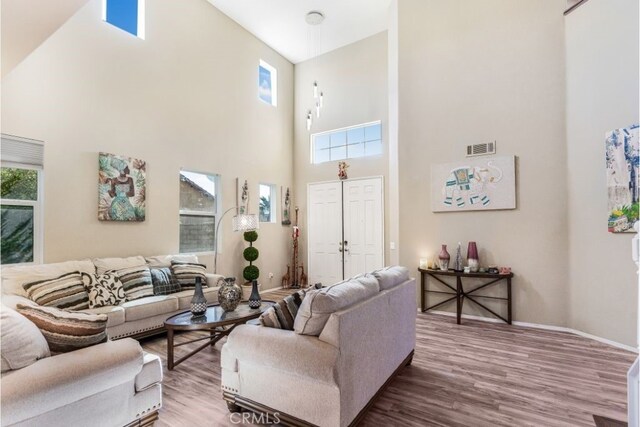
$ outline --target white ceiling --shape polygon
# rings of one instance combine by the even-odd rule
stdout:
[[[82,7],[89,0],[1,0],[1,58],[2,68],[1,73],[2,77],[9,73],[13,68],[30,54]]]
[[[293,63],[298,63],[319,55],[368,37],[387,29],[388,23],[388,10],[391,0],[207,0],[213,5]],[[312,10],[321,11],[325,16],[325,20],[319,27],[320,43],[310,46],[310,27],[305,21],[305,15]]]

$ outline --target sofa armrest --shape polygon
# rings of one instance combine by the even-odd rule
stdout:
[[[143,353],[139,343],[131,338],[115,341],[110,341],[86,348],[42,359],[27,367],[14,371],[3,377],[1,383],[2,421],[3,425],[9,425],[47,412],[80,400],[129,381],[133,381],[135,377],[141,370],[143,363]]]
[[[207,286],[212,287],[217,287],[221,286],[220,281],[224,281],[224,276],[222,275],[210,273],[205,273],[205,275],[207,282]]]
[[[158,383],[161,383],[163,378],[162,364],[160,358],[156,355],[144,352],[142,370],[135,376],[135,388],[136,392],[142,391]]]
[[[16,310],[17,305],[20,304],[28,306],[39,306],[35,302],[23,296],[11,294],[1,294],[1,303],[7,307],[12,308],[10,309]]]
[[[293,331],[250,325],[240,325],[234,329],[228,338],[225,347],[229,350],[222,352],[223,360],[234,356],[237,360],[238,371],[242,372],[242,364],[247,363],[279,370],[292,374],[312,378],[318,381],[332,384],[336,384],[336,373],[335,368],[338,357],[338,349],[321,341],[316,337],[300,335]],[[228,366],[234,361],[222,360],[222,366]]]

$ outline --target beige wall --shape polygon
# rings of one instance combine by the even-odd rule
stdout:
[[[381,156],[356,159],[349,159],[348,176],[352,178],[374,176],[383,176],[385,180],[385,201],[388,200],[387,188],[388,156],[387,120],[388,112],[387,87],[387,33],[383,32],[295,66],[295,120],[294,171],[295,184],[293,204],[300,207],[300,218],[301,234],[300,243],[301,259],[306,260],[306,249],[307,183],[337,180],[338,162],[329,162],[315,165],[310,163],[310,134],[374,121],[381,120],[384,152]],[[315,118],[311,132],[306,130],[306,111],[314,105],[312,85],[316,80],[324,93],[324,107],[319,119]],[[388,227],[386,223],[385,228],[385,240],[388,241]],[[387,244],[385,259],[389,259]]]
[[[524,1],[502,0],[403,0],[399,3],[399,162],[400,184],[400,263],[416,270],[420,256],[437,253],[442,242],[448,244],[453,257],[457,241],[463,242],[464,254],[468,240],[477,241],[482,264],[508,265],[514,269],[514,320],[564,326],[568,320],[567,230],[568,226],[566,183],[564,45],[563,18],[564,0]],[[465,145],[497,140],[498,155],[517,155],[517,210],[432,214],[430,202],[430,168],[432,164],[465,160]],[[486,315],[467,301],[465,313]]]
[[[156,0],[147,2],[146,40],[140,40],[101,21],[101,0],[92,0],[29,57],[2,80],[2,132],[45,140],[45,262],[104,256],[150,255],[177,252],[179,243],[179,168],[221,174],[222,180],[223,210],[235,205],[235,177],[248,179],[252,189],[251,209],[257,214],[257,187],[259,182],[290,186],[292,182],[293,65],[203,0]],[[97,157],[100,150],[147,160],[147,220],[142,223],[102,223],[97,220]],[[261,281],[266,288],[278,285],[289,255],[289,229],[277,224],[263,224],[256,245],[262,252],[257,264],[262,270]],[[219,272],[241,277],[243,237],[231,231],[231,215],[227,215],[222,226],[223,250],[219,258]],[[279,105],[275,109],[257,99],[257,69],[260,58],[279,69]],[[213,256],[206,256],[201,259],[212,268]],[[275,273],[276,280],[268,280],[268,272]]]
[[[637,300],[638,281],[631,255],[630,234],[611,234],[607,232],[607,192],[604,168],[605,151],[604,136],[607,131],[637,123],[639,114],[638,79],[638,0],[594,0],[585,3],[565,18],[567,61],[567,124],[569,211],[569,254],[571,301],[571,326],[579,330],[633,346],[637,345],[636,332]]]

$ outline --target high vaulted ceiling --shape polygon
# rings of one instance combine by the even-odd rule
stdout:
[[[30,54],[82,7],[89,0],[1,0],[1,47],[1,73],[2,77],[9,73],[13,68]]]
[[[368,37],[387,29],[388,23],[388,10],[391,0],[208,0],[213,5],[293,63],[297,63]],[[310,26],[305,22],[305,15],[312,10],[321,11],[325,16],[324,22],[317,27],[314,34],[319,34],[319,43],[312,42],[314,33],[309,30]]]

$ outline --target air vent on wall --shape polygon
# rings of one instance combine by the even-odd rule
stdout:
[[[478,144],[468,145],[467,148],[467,157],[478,156],[492,154],[496,154],[496,141]]]

